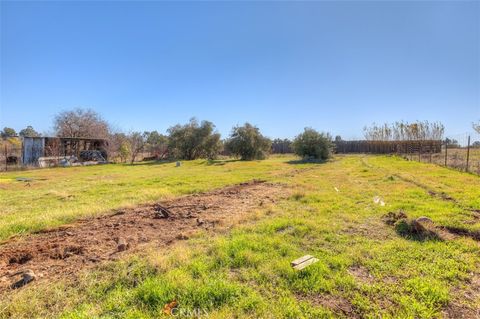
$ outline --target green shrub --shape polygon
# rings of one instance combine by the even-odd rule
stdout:
[[[305,128],[303,133],[299,134],[294,140],[293,144],[293,148],[295,153],[303,158],[308,159],[312,159],[323,160],[327,159],[331,157],[333,146],[332,140],[331,136],[327,133],[320,133],[315,130],[311,128]]]
[[[178,124],[166,130],[169,134],[168,139],[168,151],[170,156],[176,159],[194,160],[200,158],[215,159],[220,151],[222,146],[219,133],[215,131],[215,126],[212,122],[206,121],[202,121],[200,124],[194,117],[186,124],[182,125]]]
[[[231,154],[244,160],[265,159],[271,150],[272,144],[271,140],[263,136],[260,132],[259,128],[248,123],[246,123],[242,126],[237,126],[233,128],[230,138],[226,142],[226,148]]]

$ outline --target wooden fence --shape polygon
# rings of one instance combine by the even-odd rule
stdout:
[[[395,154],[430,153],[428,154],[440,153],[442,149],[442,141],[438,140],[426,140],[404,141],[377,141],[360,140],[356,141],[335,141],[335,153],[362,153],[385,154]]]

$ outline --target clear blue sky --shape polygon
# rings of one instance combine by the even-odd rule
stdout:
[[[11,126],[18,130],[30,124],[42,132],[51,129],[53,116],[61,110],[79,107],[92,108],[117,127],[126,130],[164,130],[173,124],[186,122],[192,116],[213,121],[222,134],[228,134],[232,126],[247,121],[257,125],[269,137],[293,137],[307,125],[346,138],[362,137],[362,127],[372,122],[425,120],[445,122],[448,135],[470,131],[472,121],[480,118],[480,2],[449,1],[445,2],[276,2],[9,2],[1,1],[1,66],[0,126]]]

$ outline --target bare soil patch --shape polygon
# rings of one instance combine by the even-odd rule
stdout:
[[[452,299],[447,306],[443,310],[441,315],[445,318],[450,318],[454,319],[463,318],[467,319],[480,318],[480,308],[477,307],[480,301],[480,275],[477,273],[472,276],[472,277],[463,288],[455,288],[451,293]]]
[[[232,225],[240,218],[255,207],[274,202],[287,196],[288,191],[285,186],[258,181],[252,181],[206,193],[191,195],[153,204],[145,205],[130,209],[119,210],[109,215],[79,221],[73,224],[20,238],[14,238],[0,245],[0,291],[11,290],[26,271],[33,271],[36,281],[60,277],[68,278],[73,276],[81,269],[95,265],[100,262],[117,258],[127,252],[137,251],[145,244],[154,244],[160,247],[170,245],[176,241],[188,239],[192,234],[200,230],[218,231]]]
[[[370,273],[366,267],[360,265],[356,265],[351,267],[348,269],[349,274],[351,275],[360,281],[360,282],[365,283],[371,284],[375,282],[375,277],[372,275]]]
[[[445,232],[445,231],[455,236],[456,235],[460,236],[469,237],[476,241],[480,241],[480,231],[472,231],[462,227],[446,226],[442,226],[438,228],[442,230]]]
[[[356,312],[350,301],[340,296],[336,296],[328,294],[309,295],[299,294],[296,296],[299,301],[303,301],[307,302],[316,307],[320,306],[326,308],[330,310],[334,313],[339,316],[345,316],[349,318],[361,318]]]

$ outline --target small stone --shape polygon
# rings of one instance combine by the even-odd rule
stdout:
[[[117,241],[117,251],[119,251],[119,252],[127,250],[129,245],[125,238],[120,237]]]
[[[93,262],[99,262],[100,260],[101,259],[95,256],[92,256],[88,258],[88,261]]]
[[[433,223],[431,219],[427,217],[420,217],[412,221],[412,225],[414,230],[418,233],[425,233],[429,231],[434,227]]]
[[[416,221],[420,223],[433,223],[433,222],[430,218],[423,216],[416,219]]]
[[[197,225],[197,226],[201,226],[205,223],[202,219],[198,218],[196,219]]]
[[[181,240],[187,240],[189,237],[186,235],[182,233],[178,235],[177,234],[176,239]]]
[[[11,288],[14,289],[16,289],[20,288],[33,281],[36,277],[35,273],[31,270],[27,269],[21,274],[22,276],[22,278],[16,282],[12,284]]]
[[[157,205],[153,208],[155,209],[155,213],[154,218],[157,219],[164,219],[169,217],[170,216],[169,211],[168,209],[160,205]]]

